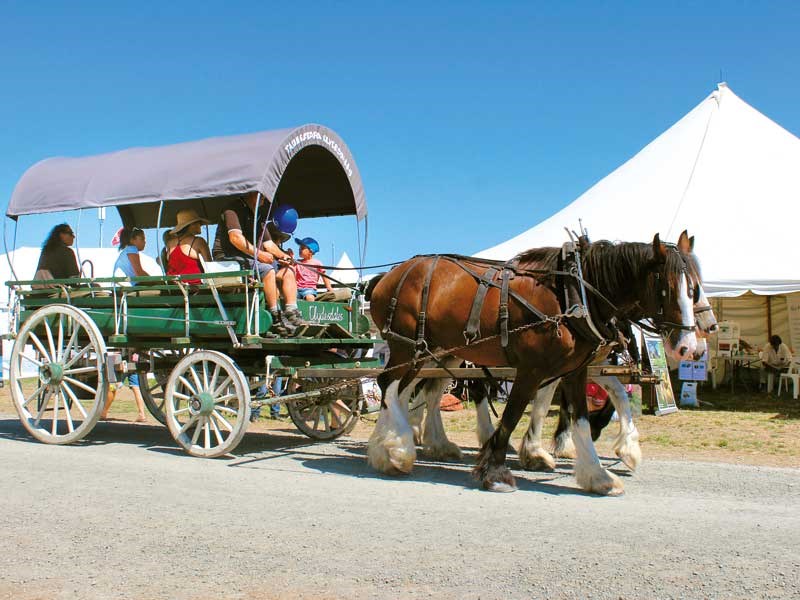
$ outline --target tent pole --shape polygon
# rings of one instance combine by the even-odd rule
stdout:
[[[4,218],[3,231],[3,242],[6,256],[10,269],[10,271],[14,280],[18,280],[18,277],[16,273],[11,259],[6,237],[8,217]],[[18,219],[14,219],[14,224],[15,222],[14,238],[12,250],[16,251],[16,239],[18,223]],[[10,294],[10,287],[9,289],[9,296]]]
[[[766,296],[767,312],[767,326],[768,340],[772,335],[772,313],[771,315],[772,307],[772,296]]]
[[[164,200],[160,200],[156,226],[156,239],[157,257],[161,258],[165,255],[165,246],[163,237],[160,233],[163,210],[164,204]],[[167,275],[167,265],[162,263],[161,267],[164,274]],[[165,262],[162,259],[161,262]]]

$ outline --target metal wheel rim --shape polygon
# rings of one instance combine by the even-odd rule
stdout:
[[[105,369],[106,346],[98,328],[85,312],[70,305],[55,304],[38,309],[20,328],[10,356],[9,375],[12,400],[23,425],[30,434],[38,440],[50,444],[67,444],[80,440],[92,430],[99,418],[106,400],[108,385]],[[23,363],[33,364],[39,370],[39,380],[35,382],[33,392],[26,395],[22,388]],[[25,355],[24,351],[27,344],[32,346],[36,358]],[[44,336],[35,333],[37,328],[44,328]],[[97,383],[93,386],[89,384],[95,376]],[[62,373],[58,376],[51,375],[58,370]]]
[[[360,384],[353,384],[342,391],[323,398],[313,398],[286,403],[287,409],[294,424],[302,433],[314,439],[323,440],[331,440],[350,432],[356,424],[358,419],[358,408],[361,398]],[[304,389],[314,389],[335,384],[341,380],[334,378],[310,378],[298,380],[298,385]]]
[[[139,377],[141,394],[145,405],[152,416],[162,424],[166,425],[167,421],[165,411],[165,394],[164,390],[170,374],[170,369],[156,367],[153,372],[145,369],[137,369],[137,373]],[[154,357],[157,363],[159,359],[163,359],[172,354],[179,356],[185,356],[190,350],[151,350],[150,355]],[[150,375],[154,376],[151,381]]]
[[[250,394],[245,376],[230,358],[218,351],[200,350],[187,355],[176,364],[166,383],[165,404],[167,425],[175,441],[190,455],[209,458],[221,456],[234,450],[244,435],[250,418]],[[196,405],[205,403],[212,408],[210,413],[204,415],[205,405],[198,409]]]

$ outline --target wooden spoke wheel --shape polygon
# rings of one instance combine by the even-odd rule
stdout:
[[[286,404],[291,419],[300,431],[311,438],[321,440],[331,440],[350,432],[358,421],[359,407],[362,397],[361,385],[357,382],[352,383],[343,388],[338,386],[343,380],[335,378],[306,378],[297,380],[294,393],[315,390],[335,385],[338,389],[327,391],[320,396],[293,401]]]
[[[174,439],[190,455],[209,458],[221,456],[234,450],[244,436],[250,417],[250,394],[246,377],[231,358],[217,351],[199,350],[186,355],[175,366],[166,382],[165,409],[167,425]]]
[[[151,415],[162,424],[166,425],[165,402],[165,395],[164,391],[166,382],[175,363],[190,351],[184,349],[178,350],[163,349],[165,350],[151,350],[148,355],[153,359],[154,367],[151,372],[142,361],[136,366],[140,384],[140,389],[144,403]]]
[[[93,429],[101,414],[106,400],[108,385],[105,369],[106,346],[98,328],[85,312],[70,305],[54,304],[41,308],[32,314],[19,330],[10,356],[9,375],[12,400],[24,427],[37,440],[51,444],[67,444],[80,440]],[[32,384],[23,386],[22,377],[30,373],[32,366],[38,376]]]

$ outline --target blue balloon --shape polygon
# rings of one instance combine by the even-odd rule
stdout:
[[[297,226],[299,216],[296,210],[289,205],[281,205],[276,209],[273,217],[273,221],[280,231],[290,234],[294,232]]]

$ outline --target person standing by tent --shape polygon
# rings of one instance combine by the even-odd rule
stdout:
[[[71,247],[75,239],[75,233],[68,224],[62,223],[54,227],[50,232],[43,246],[34,279],[66,279],[79,276],[80,272],[75,253]]]
[[[762,354],[762,365],[767,377],[767,393],[771,393],[772,389],[772,385],[776,376],[779,377],[781,373],[787,371],[792,359],[790,350],[778,335],[773,335],[769,338],[769,342]]]

